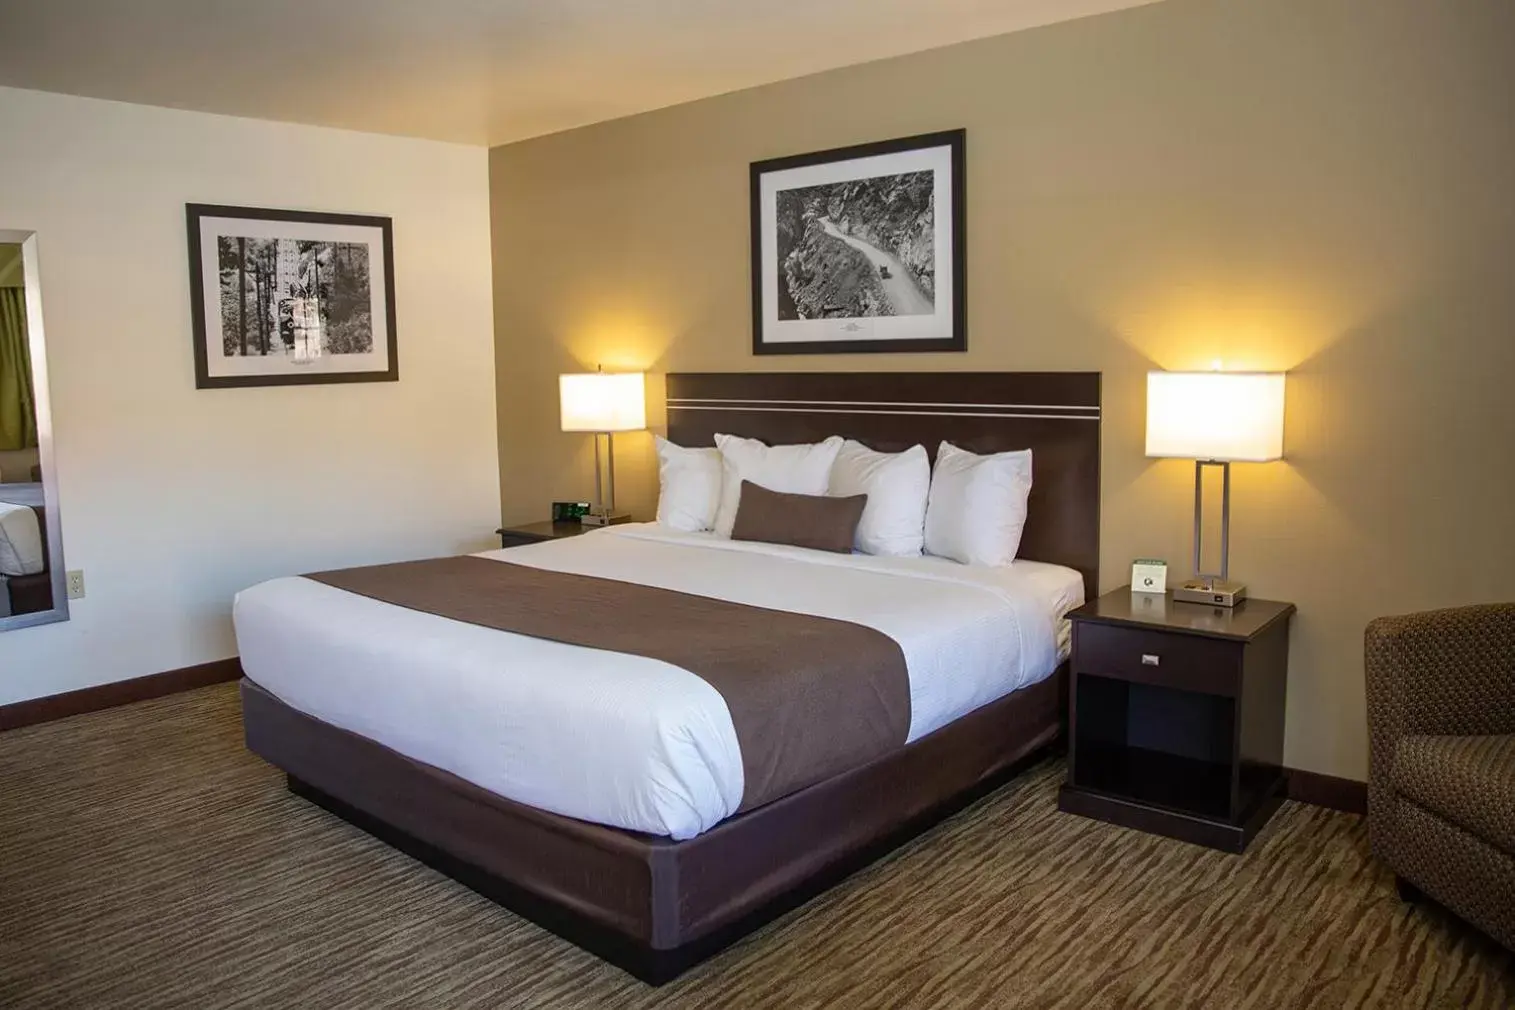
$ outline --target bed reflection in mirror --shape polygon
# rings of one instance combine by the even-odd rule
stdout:
[[[56,477],[52,463],[51,422],[47,393],[46,361],[37,237],[33,232],[0,230],[0,632],[68,619]]]

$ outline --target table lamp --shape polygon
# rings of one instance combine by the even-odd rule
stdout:
[[[646,429],[644,373],[607,373],[599,371],[594,373],[560,374],[560,428],[565,432],[588,432],[594,435],[595,461],[595,509],[581,518],[585,525],[603,526],[630,521],[630,516],[615,512],[614,433]],[[599,437],[602,433],[606,437],[608,465],[608,498],[604,496],[601,479],[602,469]]]
[[[1174,589],[1174,600],[1230,607],[1246,597],[1246,585],[1229,579],[1230,463],[1274,461],[1283,457],[1285,373],[1213,372],[1151,372],[1148,376],[1146,456],[1195,459],[1194,577]],[[1222,495],[1219,572],[1206,575],[1203,561],[1204,469],[1216,465],[1222,470]]]

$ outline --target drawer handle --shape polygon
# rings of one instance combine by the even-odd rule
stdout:
[[[1141,661],[1143,665],[1156,667],[1160,665],[1160,657],[1155,654],[1142,654]]]

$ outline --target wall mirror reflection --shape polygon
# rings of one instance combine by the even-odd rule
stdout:
[[[52,430],[46,376],[46,356],[36,234],[0,229],[0,632],[67,619],[68,609],[56,480],[52,456]]]

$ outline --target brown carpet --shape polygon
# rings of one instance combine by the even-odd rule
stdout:
[[[242,750],[236,688],[228,685],[0,735],[0,1007],[814,1007],[1515,1007],[1515,959],[1436,908],[1408,908],[1397,900],[1389,875],[1369,860],[1362,820],[1290,802],[1245,857],[1233,857],[1060,814],[1053,803],[1062,764],[1050,760],[894,855],[661,990],[651,989],[285,792],[282,776]]]

